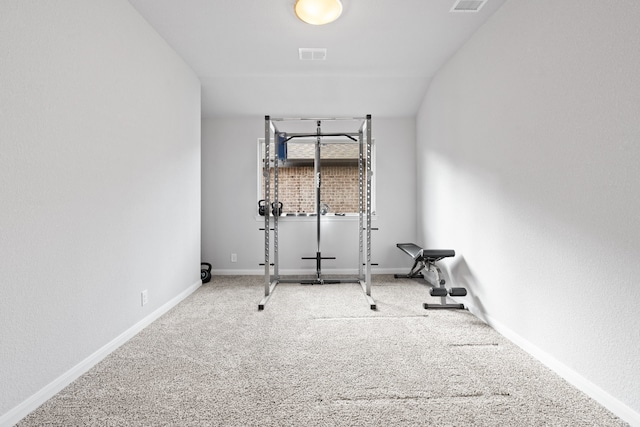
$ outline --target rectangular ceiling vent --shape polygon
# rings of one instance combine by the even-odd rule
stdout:
[[[327,48],[299,48],[299,60],[326,60],[327,52]]]
[[[450,12],[477,12],[483,7],[487,0],[457,0],[454,5]]]

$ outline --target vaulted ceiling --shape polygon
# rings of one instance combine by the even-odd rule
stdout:
[[[372,115],[378,117],[411,117],[415,115],[429,83],[436,72],[506,0],[488,0],[478,12],[450,12],[457,0],[343,0],[344,13],[337,21],[323,26],[314,26],[303,23],[293,13],[294,0],[128,0],[194,71],[202,83],[202,117],[272,116],[277,117],[335,117]],[[299,48],[326,48],[326,60],[299,60]]]

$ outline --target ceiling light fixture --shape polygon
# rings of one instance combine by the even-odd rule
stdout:
[[[334,21],[341,15],[343,8],[340,0],[297,0],[294,6],[294,10],[297,17],[303,21],[312,25],[323,25]]]

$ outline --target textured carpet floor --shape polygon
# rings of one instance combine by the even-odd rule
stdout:
[[[18,426],[300,426],[614,426],[627,425],[570,385],[466,311],[424,311],[421,304],[429,300],[427,287],[413,280],[395,280],[390,276],[374,276],[373,291],[379,310],[371,312],[358,284],[315,285],[279,284],[263,312],[256,310],[263,291],[262,277],[216,277],[23,420]]]

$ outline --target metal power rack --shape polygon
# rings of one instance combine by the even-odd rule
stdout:
[[[264,203],[266,207],[264,217],[264,296],[259,304],[259,310],[263,310],[278,283],[295,283],[314,284],[337,283],[360,283],[370,308],[375,311],[377,305],[371,296],[371,260],[372,180],[372,149],[371,114],[364,117],[340,118],[273,118],[265,115],[265,134],[263,175],[264,183]],[[359,257],[358,276],[352,278],[330,279],[325,277],[322,272],[322,259],[334,259],[322,256],[320,235],[321,225],[321,168],[321,142],[323,137],[345,137],[359,145],[358,167],[359,171],[359,209],[358,213],[359,235]],[[272,215],[270,208],[272,201],[276,207],[279,203],[278,194],[279,145],[295,138],[315,138],[314,174],[315,178],[315,202],[317,241],[316,256],[303,259],[316,259],[316,273],[314,279],[304,280],[281,277],[279,271],[278,248],[278,229],[279,215]],[[276,123],[286,121],[299,121],[302,120],[315,120],[317,127],[315,133],[286,133],[279,130]],[[359,121],[360,125],[357,132],[341,132],[322,133],[322,122],[341,120]],[[273,200],[271,192],[271,174],[273,170]],[[273,250],[271,250],[271,232],[273,232]],[[271,140],[274,144],[274,153],[270,150]],[[270,270],[273,265],[273,274]]]

